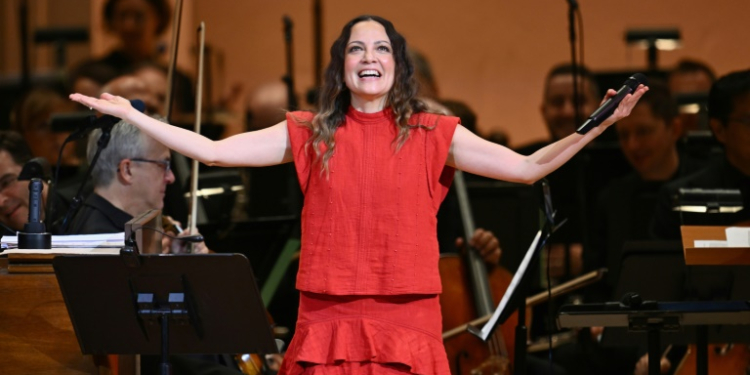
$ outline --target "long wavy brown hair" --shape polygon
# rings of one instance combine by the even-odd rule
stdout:
[[[394,83],[388,94],[385,106],[391,109],[399,130],[397,137],[394,141],[397,151],[404,144],[409,137],[409,130],[414,127],[408,124],[409,119],[413,114],[425,111],[426,107],[423,102],[417,99],[418,83],[415,77],[414,67],[408,55],[405,38],[398,33],[391,22],[378,16],[363,15],[353,19],[345,25],[340,35],[333,44],[330,50],[331,58],[324,75],[324,83],[320,93],[319,102],[319,111],[308,125],[313,133],[307,144],[314,148],[317,159],[322,162],[321,172],[328,172],[328,162],[334,153],[335,147],[334,135],[337,128],[344,123],[346,113],[350,105],[351,93],[344,80],[344,63],[346,46],[349,40],[353,26],[364,21],[375,21],[383,26],[390,41],[395,64],[395,72]]]

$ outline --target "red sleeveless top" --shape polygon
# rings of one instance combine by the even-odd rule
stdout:
[[[396,151],[397,126],[390,110],[370,114],[359,112],[350,107],[344,122],[335,132],[335,152],[329,161],[329,176],[322,172],[312,146],[304,147],[312,133],[302,122],[312,120],[313,114],[308,112],[287,113],[287,123],[295,166],[304,197],[300,263],[296,286],[301,291],[338,295],[436,294],[442,292],[438,268],[439,252],[437,237],[437,211],[452,182],[454,169],[445,165],[454,132],[459,121],[456,117],[422,113],[412,116],[408,123],[432,128],[415,127],[401,149]]]

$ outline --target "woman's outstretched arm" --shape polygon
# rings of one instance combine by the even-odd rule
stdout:
[[[291,147],[287,130],[286,121],[265,129],[236,135],[219,141],[213,141],[194,132],[164,123],[148,116],[133,108],[128,99],[104,93],[99,99],[78,94],[70,94],[70,99],[103,113],[118,117],[135,126],[156,140],[169,148],[189,157],[208,165],[229,166],[266,166],[284,163],[292,161]]]
[[[621,119],[629,115],[639,98],[649,89],[641,84],[634,93],[625,97],[620,103],[615,112],[598,127],[594,128],[584,135],[575,133],[549,145],[528,156],[521,155],[507,148],[480,138],[460,125],[454,134],[448,159],[446,164],[467,172],[501,180],[530,184],[536,182],[561,166],[609,126]],[[604,100],[614,95],[615,90],[609,90]]]

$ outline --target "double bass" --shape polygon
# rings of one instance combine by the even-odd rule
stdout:
[[[439,266],[443,291],[440,297],[444,329],[459,326],[480,317],[490,315],[500,301],[512,279],[512,275],[498,264],[488,268],[478,251],[468,247],[463,255],[441,255]],[[452,375],[509,374],[512,368],[511,360],[514,354],[515,328],[518,318],[515,312],[505,323],[499,327],[487,343],[468,332],[448,338],[444,342]],[[474,225],[465,184],[462,172],[457,170],[454,177],[454,184],[457,194],[466,241],[474,235]]]

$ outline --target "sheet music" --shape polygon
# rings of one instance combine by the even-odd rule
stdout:
[[[694,243],[694,247],[699,248],[715,248],[728,247],[728,242],[726,241],[714,240],[695,240]]]
[[[53,235],[51,239],[52,248],[120,248],[124,246],[124,231],[117,233],[94,234],[78,235]],[[19,246],[17,236],[2,236],[2,249],[15,249]]]
[[[729,227],[725,229],[727,241],[727,247],[750,247],[750,228],[744,227]]]
[[[0,256],[14,254],[43,254],[66,255],[118,255],[120,250],[119,248],[55,248],[51,249],[8,249],[0,252]]]
[[[515,273],[509,285],[498,306],[489,321],[482,327],[481,331],[482,339],[486,341],[491,333],[492,328],[495,326],[497,321],[505,310],[510,299],[527,270],[541,237],[543,231],[539,230],[526,253],[518,269]]]

